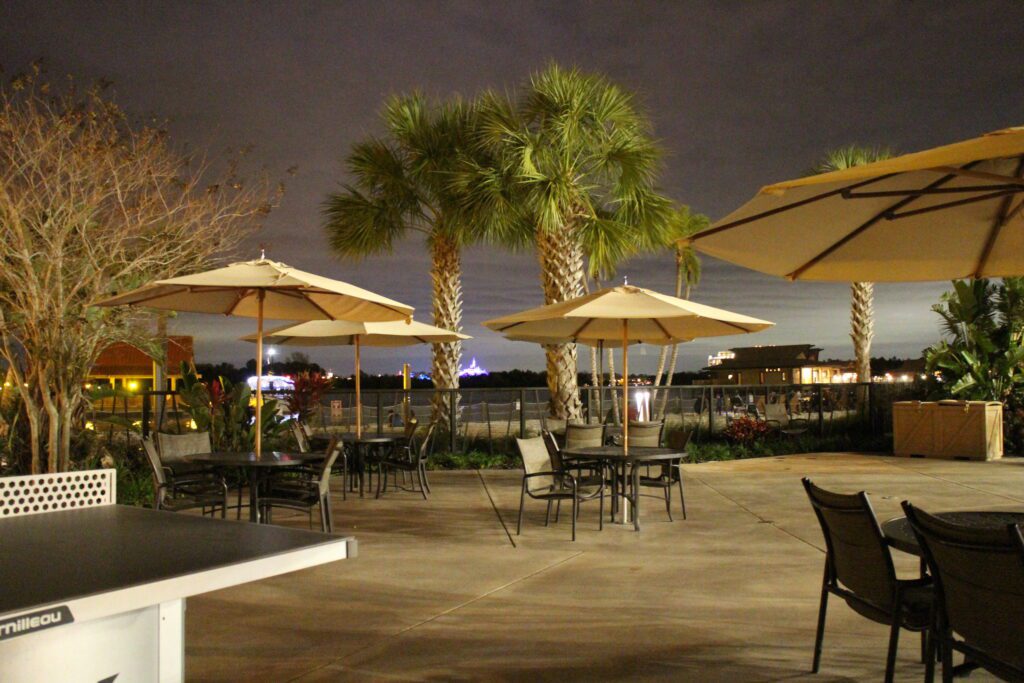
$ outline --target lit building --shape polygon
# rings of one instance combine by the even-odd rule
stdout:
[[[848,364],[818,360],[821,349],[809,344],[794,345],[743,347],[721,352],[709,358],[709,369],[713,384],[742,384],[747,385],[780,384],[808,384],[846,382],[853,381],[854,376]]]
[[[471,359],[471,364],[465,368],[460,368],[459,375],[461,377],[466,377],[485,376],[489,374],[487,370],[477,365],[475,357]]]
[[[155,383],[157,366],[156,361],[144,351],[124,342],[111,345],[101,352],[89,375],[90,382],[139,391],[152,389]],[[174,390],[180,378],[181,363],[194,363],[193,338],[190,336],[169,336],[167,343],[166,381],[169,389]]]

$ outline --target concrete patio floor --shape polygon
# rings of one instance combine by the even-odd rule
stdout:
[[[823,540],[799,481],[805,474],[827,489],[868,491],[881,521],[900,514],[899,502],[906,498],[928,510],[979,509],[1024,510],[1024,459],[971,463],[846,454],[815,454],[686,466],[687,521],[674,501],[675,522],[669,523],[660,500],[644,499],[642,532],[608,524],[598,533],[596,502],[584,505],[576,543],[570,543],[568,521],[543,527],[544,504],[528,501],[523,536],[514,536],[521,474],[515,471],[432,472],[433,494],[428,502],[409,492],[341,501],[340,481],[334,496],[335,531],[359,539],[359,558],[189,599],[187,611],[187,674],[194,681],[516,680],[881,681],[888,629],[860,617],[838,600],[831,600],[821,673],[809,674],[823,559]],[[916,682],[923,678],[917,635],[903,632],[896,679]],[[917,559],[897,552],[897,568],[907,577],[917,573]],[[280,512],[275,522],[305,527],[307,518]],[[993,680],[984,673],[975,673],[970,680]]]

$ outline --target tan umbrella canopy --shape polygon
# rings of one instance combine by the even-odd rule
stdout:
[[[263,318],[294,320],[314,320],[393,321],[410,319],[413,313],[413,308],[350,284],[309,273],[261,257],[257,260],[236,263],[209,271],[154,282],[141,288],[115,296],[97,304],[103,306],[136,305],[150,308],[209,313],[257,318],[257,343],[256,452],[261,453],[262,369]]]
[[[703,253],[769,274],[804,280],[893,282],[1024,275],[1024,127],[1013,127],[954,144],[850,168],[766,186],[750,201],[688,241]]]
[[[485,322],[485,326],[514,340],[548,343],[578,342],[593,345],[609,342],[623,347],[623,377],[628,378],[628,345],[635,343],[669,344],[699,338],[756,332],[772,327],[773,323],[629,285],[604,289],[563,302],[531,309]],[[624,381],[623,402],[623,415],[628,416],[628,381]],[[628,453],[628,417],[623,422],[623,446]]]
[[[453,342],[470,339],[469,336],[416,321],[402,322],[369,322],[365,323],[323,320],[313,321],[280,327],[269,331],[264,335],[264,342],[275,345],[324,346],[352,345],[355,349],[356,434],[361,438],[362,410],[360,394],[360,346],[395,347],[408,346],[417,344]],[[246,341],[258,341],[254,334],[242,338]]]

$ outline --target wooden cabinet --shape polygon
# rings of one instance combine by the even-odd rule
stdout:
[[[1003,456],[1002,404],[997,402],[971,401],[941,401],[937,402],[898,402],[893,404],[894,453],[899,456],[973,460],[994,460]]]

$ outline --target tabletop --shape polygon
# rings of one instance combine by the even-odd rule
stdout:
[[[950,523],[968,527],[983,528],[997,528],[1012,524],[1024,525],[1024,511],[953,511],[936,513],[935,516]],[[882,530],[888,543],[899,550],[916,555],[920,555],[920,548],[909,522],[905,516],[901,516],[890,519],[882,524]]]
[[[0,615],[199,574],[243,563],[296,552],[325,550],[353,539],[303,530],[255,525],[123,505],[108,505],[0,519],[0,536],[4,550],[0,554]]]
[[[681,459],[687,457],[687,453],[676,449],[655,447],[631,447],[627,456],[622,446],[600,446],[602,447],[568,448],[563,451],[564,455],[568,457],[608,460],[617,460],[631,462],[645,462]]]
[[[312,461],[324,459],[323,453],[306,453],[272,451],[261,453],[258,458],[255,452],[218,452],[187,455],[185,461],[202,464],[243,467],[293,467]]]
[[[382,443],[390,443],[405,438],[400,435],[378,435],[364,436],[357,438],[355,434],[351,433],[343,433],[340,438],[342,442],[349,443],[369,444]]]

